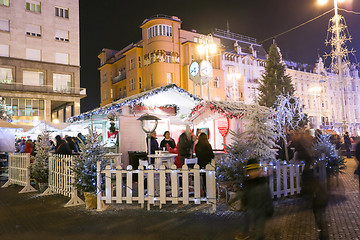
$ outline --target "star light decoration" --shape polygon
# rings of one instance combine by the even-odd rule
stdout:
[[[336,30],[337,32],[336,23],[337,20],[335,16],[329,20],[327,35],[325,42],[325,46],[330,46],[331,48],[330,52],[324,54],[325,60],[329,58],[331,60],[330,67],[331,72],[338,74],[339,72],[339,68],[337,59],[339,55],[341,59],[341,72],[345,72],[346,69],[350,68],[349,54],[352,54],[354,57],[355,50],[353,49],[349,50],[346,45],[346,42],[351,42],[351,37],[346,24],[345,18],[341,15],[337,14],[339,19],[338,22],[339,35],[340,35],[339,39],[336,38]],[[337,49],[338,47],[339,45],[339,49]]]
[[[153,89],[148,91],[124,98],[100,108],[97,108],[91,111],[86,112],[79,115],[68,118],[67,122],[73,123],[74,122],[83,121],[87,119],[91,119],[92,115],[106,115],[110,112],[113,111],[118,113],[122,113],[121,107],[128,105],[133,106],[133,105],[142,103],[146,99],[150,97],[160,93],[169,91],[170,89],[174,89],[180,93],[189,97],[195,101],[200,101],[200,99],[192,94],[172,83],[164,86]]]

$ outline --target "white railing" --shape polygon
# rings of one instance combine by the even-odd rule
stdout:
[[[281,162],[276,162],[275,165],[268,165],[264,164],[263,168],[269,177],[269,184],[273,199],[275,197],[279,198],[299,194],[301,190],[301,175],[304,169],[304,164],[281,164]],[[313,170],[315,175],[319,177],[320,180],[323,184],[326,180],[326,161],[318,161],[314,166]]]
[[[48,188],[40,195],[43,196],[55,194],[60,194],[71,198],[68,203],[65,204],[65,207],[75,206],[84,204],[84,202],[79,198],[77,194],[77,190],[72,184],[74,181],[74,177],[72,169],[74,156],[58,154],[54,154],[49,157],[49,173]]]
[[[18,193],[25,193],[38,191],[30,185],[30,154],[28,153],[9,153],[8,158],[8,171],[9,175],[8,180],[2,187],[2,188],[10,186],[12,184],[16,184],[25,187]]]
[[[103,199],[107,205],[113,202],[120,204],[124,203],[131,204],[136,201],[142,208],[146,204],[149,211],[151,205],[159,204],[160,209],[163,204],[180,204],[178,203],[188,204],[191,202],[198,204],[205,202],[211,205],[211,210],[216,212],[216,189],[214,160],[213,163],[207,165],[205,169],[200,170],[198,165],[194,165],[194,169],[190,169],[185,164],[181,169],[177,169],[173,164],[170,169],[166,169],[162,164],[159,169],[153,169],[153,166],[149,166],[149,169],[143,169],[144,166],[140,165],[138,170],[133,170],[131,164],[124,170],[120,166],[115,169],[111,169],[110,165],[106,166],[105,170],[100,170],[100,164],[98,161],[97,170],[97,209],[102,211],[102,206],[101,202]],[[201,187],[202,178],[206,178],[206,189],[202,197],[201,195]],[[105,184],[105,189],[103,192],[100,185]],[[138,176],[136,181],[133,180],[133,176]]]

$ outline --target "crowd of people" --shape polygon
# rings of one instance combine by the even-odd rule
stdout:
[[[176,159],[175,164],[180,168],[184,163],[186,158],[191,158],[195,156],[198,158],[198,164],[201,168],[205,168],[206,165],[210,163],[214,156],[213,150],[208,140],[207,134],[200,131],[200,129],[197,130],[195,136],[193,133],[187,124],[185,131],[180,135],[177,144],[176,144],[174,139],[170,137],[170,131],[164,131],[163,138],[159,145],[157,139],[157,135],[156,131],[152,132],[150,139],[150,151],[152,155],[159,150],[164,150],[173,153],[177,153],[179,157]]]
[[[67,155],[78,154],[80,151],[80,143],[86,144],[86,140],[84,136],[80,133],[76,136],[78,137],[65,136],[65,138],[63,138],[59,135],[56,136],[54,140],[50,139],[50,151],[51,153],[62,154],[69,154]],[[16,152],[21,153],[29,153],[33,156],[37,155],[36,154],[36,147],[35,149],[36,144],[40,144],[39,140],[39,136],[37,140],[27,139],[28,140],[23,139],[20,139],[16,140],[15,146]]]

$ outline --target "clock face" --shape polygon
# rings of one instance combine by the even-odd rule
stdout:
[[[197,62],[192,62],[189,69],[190,73],[192,76],[196,76],[199,72],[200,66],[199,68],[199,63]]]
[[[201,64],[200,68],[201,70],[201,74],[204,76],[212,76],[212,67],[210,62],[206,61],[202,61]]]

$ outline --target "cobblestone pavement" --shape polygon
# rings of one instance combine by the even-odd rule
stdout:
[[[239,227],[244,220],[242,213],[227,211],[224,205],[218,205],[218,211],[214,214],[209,213],[207,205],[193,206],[165,206],[162,210],[155,206],[149,211],[142,209],[137,205],[112,205],[107,211],[101,212],[85,210],[84,206],[66,208],[62,207],[69,199],[59,195],[40,197],[36,193],[18,194],[21,189],[18,185],[7,188],[0,188],[0,240],[15,239],[95,239],[122,239],[161,240],[173,239],[222,240],[233,239],[239,232]],[[347,159],[347,168],[337,181],[333,178],[330,184],[330,201],[326,211],[330,232],[330,239],[360,239],[360,219],[358,215],[360,209],[358,180],[353,173],[357,163],[352,159]],[[273,218],[266,224],[266,239],[317,239],[317,232],[313,215],[311,210],[306,208],[301,198],[291,198],[275,201],[275,212]]]

